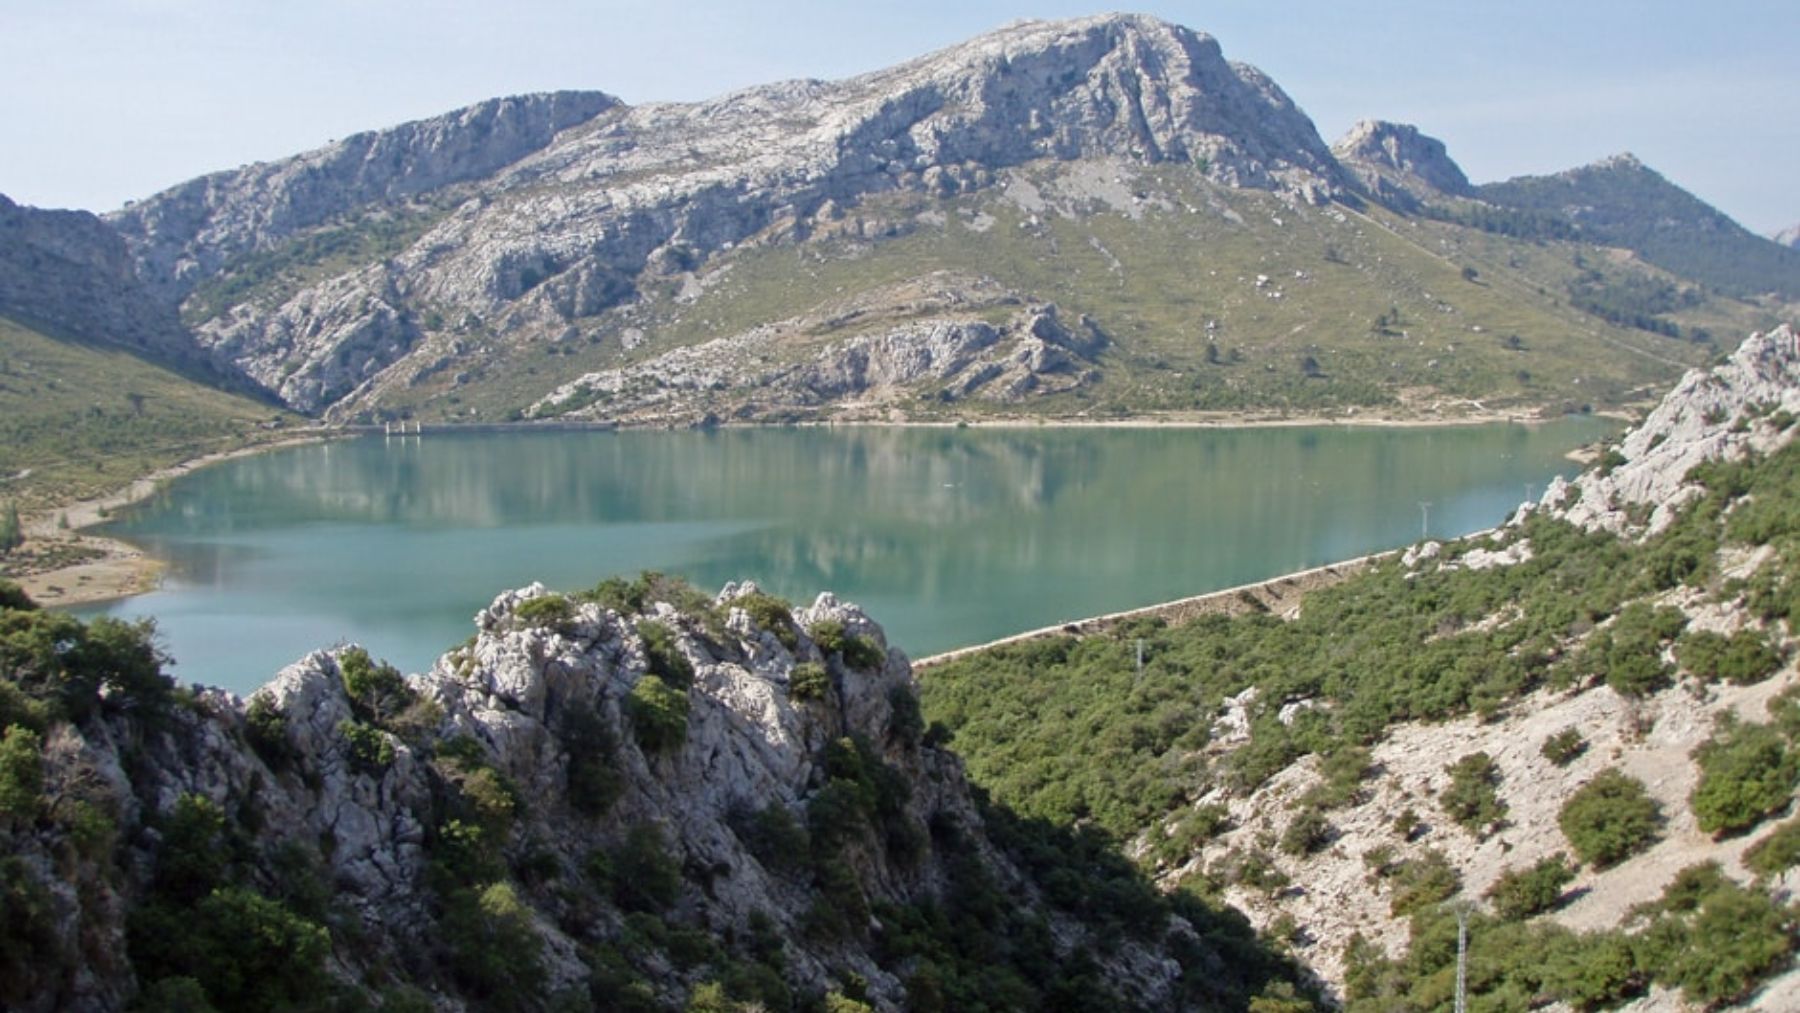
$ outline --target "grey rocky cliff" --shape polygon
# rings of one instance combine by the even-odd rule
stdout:
[[[1800,334],[1789,324],[1749,337],[1725,362],[1710,370],[1691,370],[1643,421],[1627,433],[1616,449],[1617,461],[1586,470],[1572,481],[1558,478],[1543,494],[1541,505],[1584,527],[1624,534],[1656,533],[1672,522],[1679,508],[1702,495],[1705,490],[1687,477],[1694,467],[1710,460],[1739,460],[1749,452],[1766,453],[1790,441],[1796,432],[1790,421],[1800,413]]]
[[[1442,141],[1426,135],[1413,125],[1366,119],[1359,121],[1331,146],[1334,155],[1378,200],[1410,209],[1440,196],[1465,197],[1474,194],[1466,175],[1449,156]]]
[[[842,788],[844,752],[854,738],[862,766],[877,764],[902,786],[878,823],[848,827],[842,858],[869,906],[942,900],[974,862],[1015,905],[1040,912],[1059,952],[1105,951],[1101,971],[1135,1009],[1176,1008],[1182,969],[1155,944],[1094,938],[1091,927],[1046,902],[1037,883],[990,840],[958,758],[921,736],[908,661],[861,610],[825,594],[775,627],[761,627],[739,603],[756,588],[730,585],[701,613],[655,602],[635,617],[531,587],[503,593],[476,617],[477,635],[407,682],[415,703],[371,729],[385,758],[372,764],[345,730],[369,719],[367,704],[346,693],[346,649],[316,652],[288,667],[247,701],[206,689],[162,725],[142,726],[117,718],[68,729],[51,782],[78,770],[105,783],[131,841],[127,870],[156,867],[159,830],[184,797],[202,797],[245,820],[239,854],[274,855],[282,845],[317,857],[340,924],[355,924],[358,943],[331,956],[331,974],[349,983],[404,967],[419,982],[431,980],[432,926],[444,903],[432,871],[470,778],[491,769],[518,797],[504,858],[551,886],[524,888],[549,993],[590,988],[585,949],[631,931],[624,914],[582,887],[592,858],[639,828],[652,828],[684,874],[670,914],[718,939],[747,938],[772,926],[781,941],[789,984],[822,992],[857,974],[876,1009],[900,1009],[907,987],[867,940],[883,931],[877,917],[836,939],[811,929],[822,889],[787,856],[758,846],[750,829],[758,812],[777,811],[806,827],[809,801]],[[652,748],[635,736],[633,691],[659,665],[646,623],[660,624],[691,673],[684,734],[677,745]],[[93,895],[61,897],[67,923],[119,940],[132,886],[112,880],[99,910]],[[128,966],[86,968],[73,1008],[119,1010],[134,992]],[[833,628],[876,651],[860,668],[821,648],[806,631]],[[576,804],[577,765],[604,769],[612,787],[601,811]],[[651,960],[638,967],[665,999],[677,999],[696,982],[679,968]],[[793,683],[803,662],[828,675],[825,688],[804,696]],[[448,993],[435,1001],[438,1010],[464,1009],[463,1001]],[[256,877],[279,883],[281,868],[258,865]],[[582,714],[604,732],[572,733]],[[1187,922],[1172,917],[1169,930],[1186,934]],[[267,716],[280,717],[271,743]]]
[[[373,206],[401,201],[458,183],[482,179],[549,143],[559,132],[618,106],[618,100],[598,92],[558,92],[494,99],[444,115],[380,131],[363,132],[308,153],[272,163],[260,163],[191,180],[108,216],[130,246],[139,276],[158,294],[176,301],[234,256],[270,247],[297,232]]]
[[[739,244],[803,235],[842,206],[897,189],[944,195],[993,184],[997,170],[1032,162],[1101,156],[1198,165],[1214,183],[1279,191],[1299,201],[1323,201],[1350,185],[1311,123],[1273,83],[1252,68],[1226,61],[1212,38],[1144,16],[1103,16],[1063,22],[1023,22],[898,67],[839,82],[798,81],[753,88],[704,103],[615,106],[603,97],[565,98],[538,112],[528,139],[482,147],[469,131],[415,126],[350,141],[289,161],[206,178],[146,200],[114,217],[150,286],[178,298],[246,251],[273,248],[304,226],[364,216],[376,202],[415,197],[453,181],[420,216],[436,224],[405,249],[266,304],[244,303],[201,324],[201,339],[306,410],[329,408],[409,355],[444,356],[452,323],[469,320],[500,340],[546,339],[633,298],[640,283]],[[449,155],[440,150],[439,137],[462,145]]]
[[[85,211],[47,210],[21,206],[0,195],[0,313],[48,330],[55,335],[122,346],[156,363],[235,389],[246,390],[253,387],[235,367],[217,368],[182,326],[173,306],[152,296],[136,279],[125,243],[101,219]]]
[[[1800,250],[1800,224],[1796,224],[1778,232],[1772,237],[1773,241],[1781,245]]]
[[[923,382],[937,388],[936,398],[945,402],[973,398],[1007,404],[1032,394],[1077,388],[1097,375],[1095,359],[1108,340],[1089,319],[1065,324],[1053,304],[1020,307],[996,325],[975,314],[976,306],[944,306],[928,320],[882,326],[850,338],[830,342],[798,364],[767,366],[768,351],[819,325],[855,318],[856,312],[828,314],[824,319],[799,319],[665,353],[630,367],[587,374],[554,390],[532,407],[533,413],[568,418],[616,416],[687,418],[720,408],[745,419],[779,418],[787,411],[832,403],[875,404],[908,396]]]

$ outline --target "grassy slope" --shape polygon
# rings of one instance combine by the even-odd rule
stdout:
[[[0,317],[0,477],[0,498],[15,499],[26,509],[96,495],[121,487],[139,476],[187,458],[248,443],[267,436],[256,424],[286,415],[269,406],[211,389],[144,361],[115,346],[88,343],[48,335]]]
[[[709,285],[697,301],[680,302],[675,280],[647,287],[640,305],[585,323],[591,340],[562,346],[523,341],[473,369],[476,382],[453,391],[446,376],[390,397],[390,406],[494,418],[574,376],[816,311],[857,293],[946,270],[990,277],[1027,300],[1055,301],[1069,317],[1085,312],[1114,338],[1098,387],[1041,404],[1047,414],[1255,408],[1304,411],[1452,399],[1480,400],[1487,405],[1618,405],[1711,354],[1702,346],[1606,324],[1566,305],[1565,282],[1577,273],[1573,244],[1538,245],[1373,209],[1291,208],[1268,194],[1212,188],[1179,166],[1137,170],[1128,185],[1151,199],[1139,217],[1093,202],[1076,216],[1030,212],[996,192],[936,200],[906,193],[873,197],[849,212],[852,234],[752,244],[715,257],[701,270]],[[1768,321],[1752,307],[1716,298],[1692,314],[1725,334]],[[643,329],[651,340],[627,354],[615,339],[627,326]],[[1046,191],[1059,185],[1067,170],[1055,165],[1028,171]],[[1381,334],[1376,319],[1394,310],[1398,321]],[[1221,362],[1208,362],[1208,333],[1219,346]],[[977,214],[993,219],[984,231],[968,226]],[[1302,370],[1308,355],[1318,363],[1317,376]]]

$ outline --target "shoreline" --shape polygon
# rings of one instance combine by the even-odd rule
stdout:
[[[168,563],[123,540],[85,532],[106,520],[111,512],[142,501],[155,494],[165,483],[218,463],[286,448],[316,444],[342,437],[341,431],[332,430],[200,455],[141,476],[114,493],[44,509],[25,518],[23,526],[28,541],[74,548],[92,555],[79,561],[32,574],[9,578],[41,607],[64,607],[112,601],[155,590]]]
[[[1145,617],[1161,618],[1175,627],[1207,615],[1218,614],[1232,616],[1258,612],[1275,614],[1286,618],[1294,613],[1305,595],[1341,582],[1364,571],[1381,560],[1404,553],[1405,549],[1393,549],[1279,575],[1268,579],[1132,609],[1068,621],[1015,634],[980,644],[962,647],[909,661],[915,673],[998,647],[1058,636],[1092,636],[1124,622]]]

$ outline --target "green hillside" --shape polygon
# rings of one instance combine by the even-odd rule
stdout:
[[[205,453],[236,447],[276,435],[263,425],[293,418],[278,409],[207,387],[138,358],[118,346],[53,336],[0,316],[0,500],[15,501],[26,509],[110,492],[151,471]]]
[[[1772,293],[1790,300],[1800,300],[1800,252],[1756,235],[1627,155],[1552,176],[1522,177],[1478,188],[1482,199],[1537,219],[1568,223],[1577,237],[1596,243],[1633,250],[1649,262],[1728,294],[1744,297]]]

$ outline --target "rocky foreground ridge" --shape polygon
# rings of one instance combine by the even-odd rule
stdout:
[[[108,667],[100,697],[48,694],[49,715],[20,696],[43,690],[44,660],[7,641],[0,723],[10,724],[0,770],[6,956],[0,958],[0,1001],[17,1010],[349,1008],[460,1009],[894,1009],[1043,1007],[1170,1009],[1235,1005],[1285,972],[1235,915],[1192,906],[1178,913],[1107,853],[987,808],[971,791],[958,760],[921,723],[906,658],[859,609],[826,595],[799,611],[739,584],[711,599],[653,579],[574,599],[535,586],[502,594],[476,618],[476,634],[423,675],[405,678],[352,647],[313,653],[246,700],[204,688],[159,705],[152,662],[120,627],[100,625],[133,675]],[[61,620],[8,599],[0,633]],[[26,760],[26,740],[42,746],[37,766]]]

